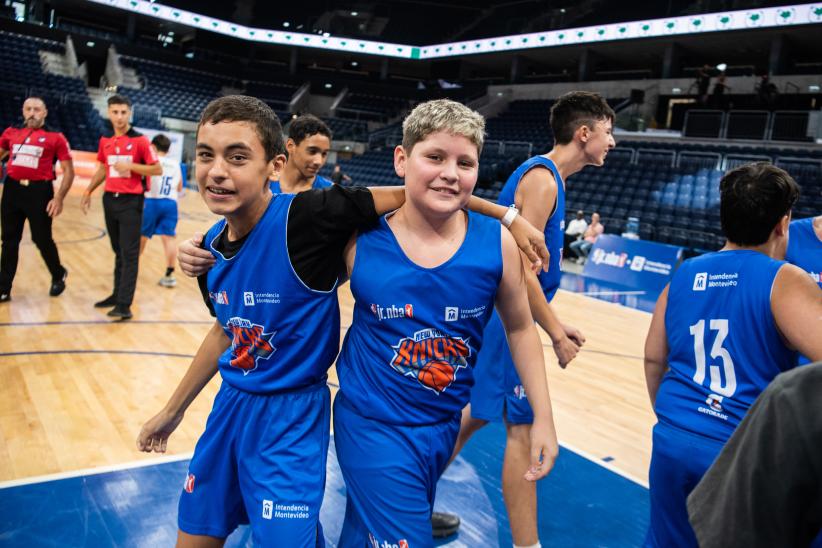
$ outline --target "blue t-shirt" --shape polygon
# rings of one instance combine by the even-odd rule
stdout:
[[[771,289],[778,271],[785,263],[755,251],[734,250],[710,253],[685,261],[674,274],[669,290],[665,321],[669,349],[668,362],[670,368],[664,377],[657,395],[655,408],[659,421],[696,434],[724,442],[729,438],[754,401],[776,375],[796,366],[797,354],[786,346],[779,335],[771,310]]]
[[[516,191],[520,182],[527,172],[536,167],[543,167],[548,169],[553,173],[557,186],[556,204],[550,204],[553,209],[544,229],[546,245],[550,254],[549,268],[547,272],[541,270],[538,275],[539,281],[547,300],[551,301],[559,286],[562,274],[561,265],[564,243],[565,213],[565,190],[564,183],[553,161],[541,155],[528,159],[511,174],[499,195],[498,200],[499,205],[509,206],[514,204]]]
[[[341,392],[360,415],[388,423],[408,425],[432,424],[451,419],[468,403],[470,388],[473,384],[473,366],[481,346],[483,330],[493,309],[496,292],[502,276],[501,234],[498,221],[468,212],[468,229],[462,245],[450,259],[436,268],[424,268],[412,262],[403,252],[384,217],[377,228],[360,234],[357,239],[355,263],[351,276],[351,289],[355,299],[353,322],[346,336],[337,364]]]
[[[312,189],[317,189],[326,188],[332,186],[333,182],[317,174],[314,181],[312,185]],[[282,193],[279,180],[277,181],[270,181],[270,189],[273,194],[278,194]]]
[[[799,267],[806,271],[815,282],[822,288],[822,242],[814,230],[813,223],[814,217],[791,221],[789,228],[789,237],[786,255],[786,261]]]
[[[217,259],[207,276],[208,294],[219,322],[232,343],[219,359],[219,368],[224,381],[238,389],[254,393],[273,393],[290,391],[322,382],[338,351],[340,326],[336,284],[330,291],[317,291],[306,286],[295,273],[287,252],[286,227],[289,209],[295,194],[279,194],[272,197],[267,209],[236,254],[227,259],[215,247],[216,240],[226,228],[225,220],[218,221],[207,233],[204,242]]]

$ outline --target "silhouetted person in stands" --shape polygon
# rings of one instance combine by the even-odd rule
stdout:
[[[779,93],[776,85],[770,81],[768,74],[763,74],[759,83],[757,91],[760,103],[765,107],[768,108],[772,107],[776,102]]]
[[[711,70],[710,65],[706,64],[697,71],[696,82],[698,88],[699,102],[703,105],[707,103],[711,76]]]
[[[727,83],[727,78],[725,72],[723,71],[719,73],[719,74],[714,85],[712,102],[716,108],[723,109],[727,108],[727,98],[726,94],[729,92],[730,88]]]

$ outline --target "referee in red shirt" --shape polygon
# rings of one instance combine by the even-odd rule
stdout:
[[[130,124],[131,103],[128,98],[115,94],[108,99],[108,117],[115,131],[111,137],[101,137],[98,150],[98,166],[81,201],[84,212],[88,212],[92,192],[105,181],[103,204],[106,226],[115,256],[114,285],[112,294],[93,306],[97,307],[114,307],[106,315],[124,320],[130,319],[132,315],[130,308],[134,295],[137,279],[141,228],[145,187],[143,178],[162,174],[162,167],[147,138],[133,129]]]
[[[19,127],[8,127],[0,137],[0,161],[10,152],[0,208],[0,224],[2,228],[2,251],[0,255],[0,302],[9,301],[18,262],[19,246],[22,237],[25,220],[29,220],[32,239],[37,246],[51,274],[52,282],[49,293],[53,297],[64,292],[67,270],[61,265],[57,248],[52,236],[52,219],[61,213],[64,199],[72,184],[74,177],[73,163],[68,143],[62,133],[48,130],[44,125],[48,112],[44,101],[38,97],[28,97],[23,104],[23,125]],[[53,182],[55,178],[54,165],[58,159],[61,164],[63,175],[61,186],[55,196]]]

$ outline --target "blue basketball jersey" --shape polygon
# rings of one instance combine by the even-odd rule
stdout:
[[[319,175],[317,175],[312,185],[312,189],[320,189],[329,187],[333,185],[333,182]],[[281,194],[282,192],[279,181],[270,181],[270,189],[273,194]]]
[[[541,155],[532,157],[524,162],[511,174],[499,195],[498,200],[499,205],[509,206],[514,204],[516,191],[521,180],[527,172],[536,167],[541,166],[548,169],[553,173],[557,186],[557,192],[556,203],[544,229],[546,245],[550,253],[549,268],[547,272],[541,270],[538,275],[539,281],[547,300],[551,301],[559,286],[562,273],[561,266],[564,242],[565,214],[565,190],[564,183],[553,161]]]
[[[789,237],[786,257],[786,261],[799,267],[806,271],[817,284],[822,288],[822,242],[814,231],[813,222],[813,217],[791,221],[789,229]]]
[[[656,398],[656,411],[659,421],[696,434],[724,442],[729,438],[756,398],[776,375],[797,365],[797,354],[785,346],[778,332],[771,310],[771,289],[779,268],[785,263],[751,250],[735,250],[710,253],[685,261],[674,274],[669,290],[665,320],[669,351],[668,357],[669,369],[662,382]]]
[[[473,384],[473,366],[481,346],[483,329],[494,307],[494,299],[502,274],[501,234],[498,221],[468,212],[468,229],[462,245],[450,259],[438,267],[429,269],[418,266],[405,255],[384,217],[377,228],[358,235],[355,263],[351,278],[351,289],[355,299],[353,322],[346,336],[337,364],[341,390],[354,409],[365,417],[398,425],[432,424],[453,418],[468,402],[470,388]]]
[[[205,238],[206,245],[216,258],[216,263],[207,276],[208,291],[218,320],[232,344],[219,359],[219,368],[224,381],[238,389],[254,393],[272,393],[288,391],[322,382],[339,349],[339,310],[336,287],[327,292],[313,290],[304,285],[292,268],[286,245],[286,227],[289,208],[295,195],[280,194],[272,197],[267,209],[235,256],[227,259],[215,248],[215,242],[226,227],[225,219],[212,226]]]

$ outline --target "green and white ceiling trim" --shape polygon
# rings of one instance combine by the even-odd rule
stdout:
[[[695,34],[822,23],[822,3],[806,4],[655,19],[490,38],[486,39],[418,46],[249,27],[143,0],[88,0],[93,2],[184,25],[256,42],[369,54],[380,56],[413,59],[434,59],[485,53],[598,43],[607,41]]]

